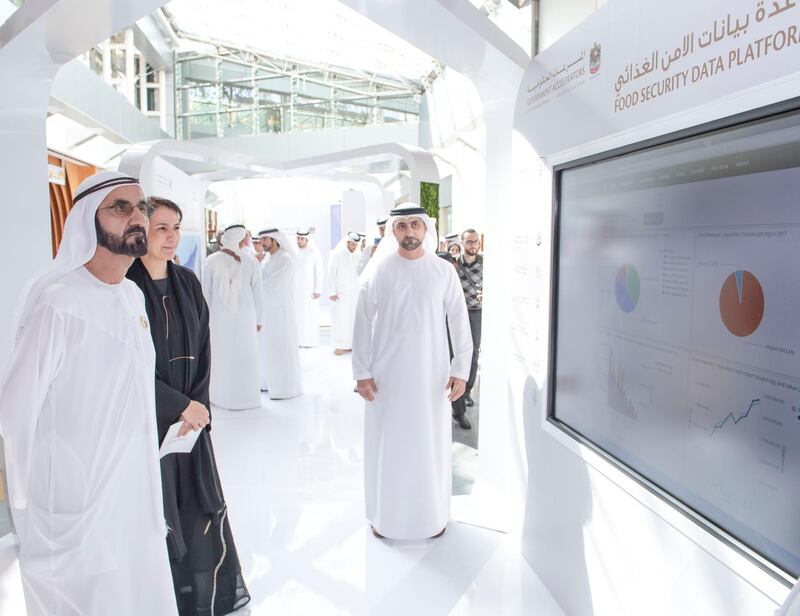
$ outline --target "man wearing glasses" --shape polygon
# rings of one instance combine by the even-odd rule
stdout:
[[[142,191],[136,180],[114,172],[102,172],[84,181],[77,189],[58,252],[50,268],[31,285],[15,327],[15,338],[0,397],[0,431],[5,441],[11,511],[19,545],[19,562],[29,616],[61,614],[178,615],[167,553],[156,426],[154,351],[142,291],[124,275],[136,257],[147,253],[148,212]]]
[[[460,235],[462,250],[460,256],[454,259],[454,264],[460,280],[466,301],[473,344],[473,349],[470,372],[466,387],[465,395],[452,403],[453,417],[462,429],[471,430],[471,424],[466,416],[466,408],[474,406],[474,402],[471,397],[471,391],[476,381],[481,335],[481,322],[483,290],[483,255],[479,254],[480,250],[480,237],[474,229],[466,229]]]

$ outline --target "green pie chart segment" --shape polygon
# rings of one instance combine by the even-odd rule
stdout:
[[[634,266],[629,264],[625,264],[618,269],[615,279],[615,296],[618,307],[625,313],[630,313],[637,307],[640,296],[640,281],[638,273]]]

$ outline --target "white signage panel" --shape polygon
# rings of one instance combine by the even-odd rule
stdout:
[[[671,2],[653,2],[646,0],[619,0],[609,3],[531,61],[523,79],[516,109],[516,128],[530,139],[538,154],[544,157],[682,112],[749,89],[797,74],[800,67],[800,0],[675,0]]]

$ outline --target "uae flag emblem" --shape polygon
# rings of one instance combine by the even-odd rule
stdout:
[[[599,43],[594,43],[594,44],[590,51],[590,74],[595,74],[599,71],[601,64],[601,47]]]

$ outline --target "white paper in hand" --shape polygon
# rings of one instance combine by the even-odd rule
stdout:
[[[170,426],[160,448],[160,458],[173,453],[190,453],[194,446],[202,430],[195,431],[191,430],[184,436],[178,438],[178,432],[183,422],[179,421]]]

